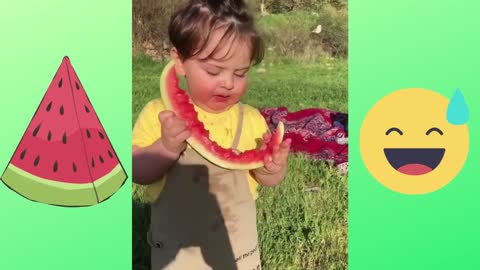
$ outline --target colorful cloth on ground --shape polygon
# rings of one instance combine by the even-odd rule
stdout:
[[[277,107],[275,108],[264,108],[260,110],[266,120],[270,130],[274,131],[278,123],[282,121],[285,127],[285,133],[284,137],[292,139],[291,148],[292,152],[302,152],[307,154],[313,158],[319,160],[332,161],[336,167],[341,166],[343,170],[348,161],[348,114],[341,113],[326,109],[316,108],[305,109],[294,112],[289,112],[287,107]]]

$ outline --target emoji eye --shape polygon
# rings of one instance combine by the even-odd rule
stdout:
[[[443,133],[439,128],[433,127],[429,129],[426,133],[426,135],[429,135],[430,133],[435,131],[436,132],[440,134],[441,135],[443,135]]]
[[[386,135],[389,135],[390,133],[395,131],[396,132],[400,134],[401,135],[403,135],[403,132],[399,129],[395,127],[391,127],[393,128],[388,129],[386,133]]]

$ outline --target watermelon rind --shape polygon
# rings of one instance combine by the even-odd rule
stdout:
[[[29,173],[11,164],[10,163],[2,176],[2,181],[10,188],[29,200],[48,204],[69,206],[92,205],[97,203],[97,199],[93,187],[92,183],[74,184],[58,182],[39,177]]]
[[[8,187],[27,199],[37,202],[60,206],[89,206],[97,204],[112,196],[125,181],[126,175],[122,167],[118,165],[109,173],[93,183],[74,184],[62,182],[54,181],[36,176],[25,171],[9,163],[1,178]]]
[[[112,171],[104,176],[93,182],[98,198],[99,203],[106,200],[119,190],[119,189],[125,182],[127,176],[120,163],[112,170]]]
[[[211,162],[220,166],[227,169],[244,170],[250,170],[259,168],[264,166],[263,159],[246,163],[235,162],[235,160],[231,161],[225,160],[217,156],[206,148],[202,144],[191,138],[188,142],[195,151]],[[274,139],[277,145],[281,143],[283,137],[284,131],[284,125],[280,121],[277,127],[277,132],[275,137],[274,135]]]
[[[162,100],[165,106],[168,110],[172,110],[173,109],[173,105],[171,104],[170,99],[166,98],[168,95],[167,90],[168,86],[165,84],[167,83],[168,71],[174,67],[175,63],[174,61],[171,61],[166,64],[160,77],[160,87]]]

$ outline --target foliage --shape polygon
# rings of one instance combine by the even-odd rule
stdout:
[[[314,11],[318,12],[320,10],[326,5],[330,5],[337,9],[347,9],[347,0],[256,0],[255,2],[258,7],[262,3],[264,3],[267,10],[272,13],[283,13],[292,11],[297,10]]]
[[[274,52],[280,55],[289,55],[293,57],[305,57],[310,59],[314,56],[322,54],[329,54],[333,56],[346,57],[348,48],[347,43],[348,34],[347,11],[347,0],[265,0],[265,6],[270,15],[260,16],[260,0],[247,1],[258,22],[258,27],[266,41],[267,47],[273,48]],[[147,45],[158,51],[162,51],[168,43],[167,28],[170,17],[175,10],[184,4],[188,0],[175,1],[133,0],[132,30],[133,38],[132,44],[134,54],[141,53],[147,50]],[[311,33],[319,24],[322,25],[322,32],[318,34]]]

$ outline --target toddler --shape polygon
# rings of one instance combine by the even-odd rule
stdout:
[[[187,145],[186,140],[191,135],[184,122],[171,111],[166,110],[160,98],[151,101],[143,108],[133,129],[133,178],[136,183],[147,186],[147,194],[151,204],[151,217],[148,241],[151,247],[152,270],[164,269],[195,270],[209,269],[222,270],[237,269],[244,270],[261,269],[256,220],[256,209],[255,204],[257,183],[266,186],[275,186],[284,179],[287,169],[287,159],[290,148],[290,140],[286,140],[275,148],[271,156],[265,157],[264,167],[249,171],[226,170],[209,162]],[[190,2],[172,16],[169,26],[169,37],[172,44],[171,56],[177,75],[185,78],[188,93],[201,120],[210,133],[210,138],[224,148],[232,148],[241,151],[262,147],[262,140],[269,140],[267,123],[258,110],[239,101],[246,92],[249,67],[259,63],[263,57],[263,44],[243,0],[198,0]]]

